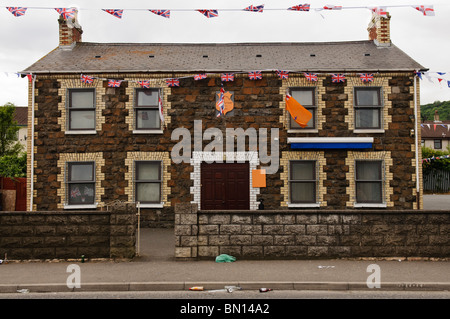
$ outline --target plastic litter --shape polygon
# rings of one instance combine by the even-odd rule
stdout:
[[[273,291],[273,289],[269,288],[260,288],[259,291],[262,292],[266,292]]]
[[[222,254],[218,256],[217,256],[215,260],[215,261],[219,263],[228,262],[232,262],[236,261],[236,258],[232,256],[226,254]]]
[[[335,266],[318,266],[319,269],[330,269],[335,268]]]
[[[21,289],[16,291],[19,293],[29,293],[29,289]]]
[[[194,291],[202,291],[205,289],[201,286],[195,286],[190,288],[189,289],[189,290]]]
[[[229,293],[231,293],[236,290],[242,290],[242,288],[237,286],[225,286],[224,289],[210,290],[207,292],[225,292],[225,291]]]
[[[1,260],[0,258],[0,264],[4,263],[3,262],[2,258]]]

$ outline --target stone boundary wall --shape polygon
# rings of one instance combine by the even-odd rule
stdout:
[[[210,259],[222,254],[228,254],[243,259],[317,259],[321,258],[394,257],[450,257],[450,212],[442,211],[426,211],[350,210],[322,211],[317,210],[253,211],[198,211],[197,205],[187,204],[180,204],[175,207],[175,233],[176,239],[175,258],[180,259]]]
[[[135,256],[136,230],[137,221],[135,207],[130,205],[114,205],[110,211],[80,211],[0,212],[0,259],[3,259],[6,252],[8,260],[53,259],[80,259],[83,254],[86,259],[99,258],[131,258]]]

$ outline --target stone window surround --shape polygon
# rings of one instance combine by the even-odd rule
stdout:
[[[252,171],[255,170],[260,163],[258,152],[254,151],[238,152],[214,152],[194,151],[190,162],[194,169],[194,170],[191,174],[191,180],[193,181],[193,185],[190,189],[190,193],[192,194],[194,199],[191,203],[193,204],[197,204],[199,209],[201,209],[201,163],[204,162],[226,163],[245,162],[249,162],[250,190],[250,210],[257,210],[259,203],[257,200],[257,195],[260,194],[260,188],[256,188],[252,187]]]
[[[60,182],[61,187],[58,190],[58,195],[61,199],[60,203],[58,203],[58,208],[63,209],[87,209],[94,208],[103,207],[101,200],[101,196],[104,195],[104,190],[101,186],[101,181],[104,180],[104,173],[102,173],[101,169],[104,165],[103,152],[99,152],[97,153],[61,153],[57,164],[60,171],[57,177],[57,181]],[[69,205],[67,197],[66,174],[66,167],[68,162],[94,162],[95,164],[94,173],[95,171],[95,203],[91,205]]]
[[[135,165],[135,161],[157,161],[161,162],[161,180],[162,178],[161,187],[161,203],[152,203],[140,204],[140,208],[161,208],[170,206],[170,202],[168,200],[168,196],[171,192],[170,188],[167,185],[167,181],[171,180],[170,179],[169,166],[171,164],[170,153],[168,152],[128,152],[127,157],[125,161],[125,165],[128,170],[125,174],[125,178],[128,182],[128,187],[125,188],[125,194],[128,194],[128,202],[135,202],[135,185],[134,181]]]

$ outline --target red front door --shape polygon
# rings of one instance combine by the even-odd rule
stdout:
[[[201,209],[206,210],[249,210],[250,178],[249,163],[211,163],[213,164],[201,163]]]

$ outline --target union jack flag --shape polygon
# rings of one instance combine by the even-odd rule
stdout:
[[[6,9],[10,12],[16,17],[22,16],[25,15],[27,8],[23,7],[6,7]]]
[[[55,8],[55,9],[63,18],[67,20],[68,19],[72,19],[75,17],[76,9],[77,8]]]
[[[302,4],[294,6],[293,6],[289,8],[288,9],[288,10],[299,11],[310,11],[310,4]]]
[[[123,9],[101,9],[104,11],[120,19],[121,19],[124,11]]]
[[[223,85],[220,90],[219,98],[216,104],[216,108],[220,109],[218,114],[217,117],[221,117],[219,116],[224,115],[225,106],[224,101],[224,95],[225,91],[223,87]]]
[[[167,78],[166,83],[169,87],[178,87],[179,85],[179,79],[173,78],[169,79],[168,80]]]
[[[342,6],[328,5],[327,5],[323,7],[323,9],[328,10],[342,10]]]
[[[146,88],[146,89],[150,88],[150,81],[137,81],[138,83],[141,87],[142,88]]]
[[[94,79],[93,77],[85,75],[82,74],[81,77],[81,82],[87,84],[92,84]]]
[[[216,10],[196,10],[201,13],[206,17],[209,18],[218,17],[218,11]]]
[[[318,78],[317,74],[311,73],[304,73],[305,78],[309,81],[317,81],[318,79]]]
[[[248,75],[250,80],[258,80],[262,79],[262,72],[260,71],[250,71]]]
[[[332,74],[332,82],[335,83],[340,83],[345,81],[345,76],[342,74]]]
[[[243,10],[245,11],[258,12],[263,13],[264,5],[255,6],[251,5],[247,7]]]
[[[194,75],[194,80],[199,81],[197,80],[201,80],[207,78],[207,74],[205,73],[203,74],[198,74]]]
[[[108,87],[111,87],[116,88],[121,86],[122,81],[120,80],[110,80],[112,79],[108,80]]]
[[[148,10],[155,14],[165,18],[170,18],[170,10]]]
[[[435,14],[434,10],[433,5],[429,5],[423,6],[425,5],[422,5],[418,6],[414,6],[415,9],[423,13],[424,16],[435,16]]]
[[[227,82],[232,81],[234,81],[234,74],[230,73],[223,73],[221,76],[221,81]]]
[[[369,74],[364,73],[360,74],[360,76],[361,80],[365,83],[373,82],[374,79],[373,74]]]
[[[277,74],[279,78],[279,79],[283,80],[284,79],[288,79],[289,75],[289,72],[287,71],[278,70],[277,73]]]
[[[75,198],[82,195],[78,187],[76,187],[76,188],[72,190],[70,196],[72,197],[70,198]]]

